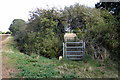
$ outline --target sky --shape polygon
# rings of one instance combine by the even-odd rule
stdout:
[[[29,14],[29,11],[32,11],[37,8],[43,8],[47,9],[45,8],[57,7],[58,9],[61,8],[63,9],[65,6],[75,5],[73,4],[78,3],[82,5],[84,5],[90,7],[94,7],[97,2],[99,2],[99,0],[0,0],[0,31],[6,32],[6,30],[7,32],[10,25],[14,19],[22,19],[26,21],[28,20],[30,12]]]

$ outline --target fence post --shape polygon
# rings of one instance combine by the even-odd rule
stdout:
[[[85,49],[85,42],[82,43],[84,43],[83,47],[84,45],[84,51]]]
[[[84,44],[84,54],[82,55],[85,55],[85,41]]]
[[[64,56],[64,41],[63,43],[63,58]]]

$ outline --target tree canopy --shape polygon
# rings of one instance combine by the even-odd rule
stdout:
[[[24,20],[20,19],[14,19],[9,28],[9,29],[12,33],[12,35],[17,35],[20,31],[24,30],[26,22]]]
[[[65,32],[65,28],[68,27],[70,27],[73,32],[77,34],[79,39],[83,39],[86,43],[86,52],[95,58],[103,59],[105,54],[109,52],[110,54],[110,56],[116,55],[118,52],[118,48],[119,42],[117,38],[118,36],[117,30],[116,26],[118,25],[118,21],[117,20],[109,11],[105,10],[97,9],[79,5],[80,4],[74,4],[76,5],[72,5],[69,7],[65,7],[64,10],[59,10],[55,8],[49,9],[37,9],[33,11],[31,11],[30,16],[28,23],[25,23],[25,21],[17,19],[13,20],[13,21],[9,28],[15,38],[15,40],[17,43],[18,48],[22,51],[27,54],[38,54],[47,57],[51,58],[53,57],[57,57],[62,54],[62,48],[63,36]]]
[[[114,31],[117,33],[113,36],[116,36],[115,41],[116,39],[117,45],[120,45],[119,40],[120,42],[120,37],[119,39],[120,33],[120,2],[100,2],[95,5],[96,8],[101,10],[104,11],[106,10],[107,11],[113,15],[114,19],[110,19],[113,20],[111,22],[114,27],[113,30]],[[116,51],[117,53],[120,52],[119,49],[119,47],[115,47],[117,48]],[[105,19],[106,19],[105,15],[104,18]],[[110,23],[109,22],[109,24],[110,24]]]
[[[108,10],[111,14],[116,15],[120,15],[120,2],[100,2],[96,4],[95,7],[98,8],[104,9]]]

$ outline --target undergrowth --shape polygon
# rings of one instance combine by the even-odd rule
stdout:
[[[61,60],[60,61],[56,58],[49,59],[41,56],[36,55],[32,55],[30,56],[19,52],[14,46],[10,44],[8,47],[10,51],[11,52],[5,51],[3,51],[2,54],[7,57],[9,58],[9,60],[8,64],[14,65],[17,70],[18,68],[19,72],[17,73],[12,74],[10,75],[15,75],[16,77],[29,78],[61,78],[117,78],[118,76],[118,67],[117,63],[114,62],[108,59],[107,59],[103,61],[96,60],[91,58],[90,56],[85,54],[85,57],[80,61],[73,61],[65,59],[64,58]]]

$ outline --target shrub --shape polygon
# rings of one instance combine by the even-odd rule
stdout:
[[[61,46],[62,48],[61,44],[62,44],[58,36],[54,33],[52,29],[50,29],[46,28],[42,33],[38,32],[36,32],[28,33],[28,39],[27,37],[26,41],[24,45],[24,49],[27,54],[32,54],[33,53],[41,55],[49,58],[56,57],[60,54],[61,50]]]

